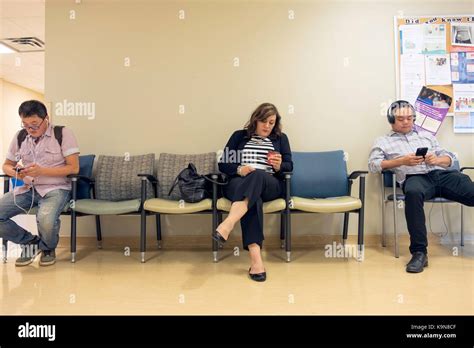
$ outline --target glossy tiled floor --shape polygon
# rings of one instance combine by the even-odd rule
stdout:
[[[394,259],[391,248],[366,247],[365,262],[358,262],[354,259],[325,258],[324,247],[297,249],[293,252],[293,260],[290,264],[283,261],[283,252],[277,248],[267,248],[264,254],[269,279],[264,283],[256,283],[247,278],[248,261],[246,252],[237,257],[230,248],[220,252],[220,263],[211,263],[211,253],[206,249],[179,249],[167,247],[160,251],[151,250],[147,254],[148,261],[144,264],[139,262],[139,254],[135,252],[126,257],[122,248],[104,245],[104,249],[98,250],[90,246],[79,248],[78,259],[76,264],[69,263],[69,252],[66,246],[58,248],[58,263],[49,267],[38,267],[38,259],[32,265],[21,268],[14,267],[14,258],[9,258],[8,263],[0,265],[2,283],[0,290],[0,308],[2,314],[474,314],[474,249],[472,244],[463,248],[458,256],[453,256],[450,246],[430,245],[430,266],[422,274],[408,274],[403,270],[408,258],[406,244],[401,246],[402,254],[399,259]]]

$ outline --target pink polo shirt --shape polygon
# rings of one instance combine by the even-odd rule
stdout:
[[[62,145],[60,146],[54,135],[53,125],[49,125],[46,131],[36,143],[35,138],[28,134],[18,150],[17,136],[19,131],[15,136],[10,145],[6,158],[17,163],[21,160],[22,165],[26,167],[36,163],[42,167],[52,168],[64,166],[66,164],[65,157],[79,153],[79,148],[75,137],[71,129],[66,127],[62,128]],[[64,177],[59,177],[39,176],[34,179],[33,184],[37,192],[42,196],[53,190],[60,189],[71,190],[70,178]],[[15,188],[15,194],[20,194],[28,191],[28,187],[22,186]],[[24,178],[25,184],[31,185],[33,178],[28,176]]]

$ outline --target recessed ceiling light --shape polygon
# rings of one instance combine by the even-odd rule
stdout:
[[[15,51],[9,47],[1,43],[0,44],[0,54],[4,54],[15,53]]]

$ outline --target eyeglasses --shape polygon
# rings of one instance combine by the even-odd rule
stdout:
[[[27,130],[29,129],[33,131],[35,131],[39,129],[45,120],[46,118],[42,120],[42,122],[38,125],[25,125],[22,120],[21,125],[21,126],[23,129],[27,129]]]

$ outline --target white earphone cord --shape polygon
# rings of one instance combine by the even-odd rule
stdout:
[[[15,206],[22,210],[26,215],[29,215],[31,211],[34,204],[35,190],[34,185],[34,181],[31,182],[32,196],[32,200],[29,208],[28,211],[27,211],[16,203],[16,194],[15,190],[18,182],[18,174],[19,170],[18,166],[15,170],[15,179],[13,191],[13,199]],[[34,150],[33,153],[33,158],[35,164],[36,162],[36,154]]]
[[[31,211],[34,204],[34,200],[35,190],[33,181],[31,184],[32,194],[32,199],[31,204],[28,210],[29,211],[27,211],[16,203],[16,194],[15,190],[18,182],[18,167],[15,171],[15,179],[13,191],[13,198],[15,206],[22,210],[28,216]]]

